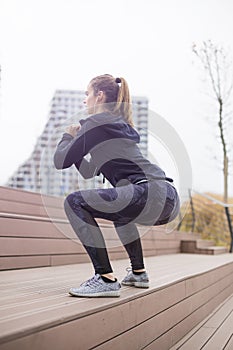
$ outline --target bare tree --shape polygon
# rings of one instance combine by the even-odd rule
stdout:
[[[211,88],[211,94],[217,103],[217,123],[223,155],[223,164],[224,186],[224,201],[228,202],[228,186],[229,164],[229,156],[230,150],[228,142],[226,130],[230,124],[230,119],[232,119],[232,114],[227,114],[227,108],[229,105],[233,86],[232,63],[229,55],[223,47],[210,41],[203,41],[199,48],[196,44],[193,44],[192,49],[193,53],[198,57],[204,70],[207,75]]]

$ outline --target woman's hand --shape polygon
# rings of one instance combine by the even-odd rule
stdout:
[[[81,128],[81,124],[79,123],[77,124],[73,124],[67,127],[65,131],[67,132],[65,133],[67,133],[74,137],[78,134],[77,133]]]

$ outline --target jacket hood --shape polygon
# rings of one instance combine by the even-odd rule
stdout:
[[[96,114],[89,117],[88,118],[79,120],[80,123],[83,128],[83,132],[85,132],[93,128],[103,128],[104,131],[113,138],[121,138],[138,143],[140,142],[140,137],[137,131],[131,126],[127,123],[125,121],[123,117],[121,116],[117,117],[111,115],[107,113],[99,113],[101,114]]]

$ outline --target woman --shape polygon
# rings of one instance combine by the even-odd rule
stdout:
[[[90,178],[101,173],[112,184],[112,188],[85,190],[72,193],[66,198],[64,205],[67,216],[74,230],[87,252],[94,266],[95,275],[78,288],[71,288],[69,293],[74,296],[98,297],[107,296],[119,296],[121,286],[115,277],[110,263],[103,236],[95,218],[103,218],[113,222],[118,235],[128,254],[132,268],[123,280],[121,284],[144,288],[149,287],[149,279],[144,264],[141,242],[136,223],[146,225],[161,225],[173,220],[179,212],[179,200],[176,190],[168,181],[172,182],[158,166],[149,162],[141,153],[138,146],[140,139],[139,135],[134,128],[129,91],[127,83],[124,78],[115,78],[110,75],[106,74],[93,78],[89,83],[84,102],[87,108],[89,117],[74,125],[68,127],[57,147],[54,157],[54,164],[57,169],[68,168],[74,164],[84,178]],[[89,161],[84,157],[89,153]]]

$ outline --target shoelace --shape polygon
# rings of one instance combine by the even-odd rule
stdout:
[[[95,275],[89,279],[81,284],[81,286],[87,286],[85,285],[89,286],[95,284],[96,284],[97,280],[98,279],[99,279],[98,275]]]
[[[102,280],[100,275],[97,274],[95,275],[91,278],[82,284],[83,285],[93,288],[100,286],[99,280]],[[109,289],[110,285],[107,283],[106,286],[108,286]]]
[[[132,268],[131,267],[127,267],[126,270],[128,274],[133,273],[134,275],[134,272]]]

